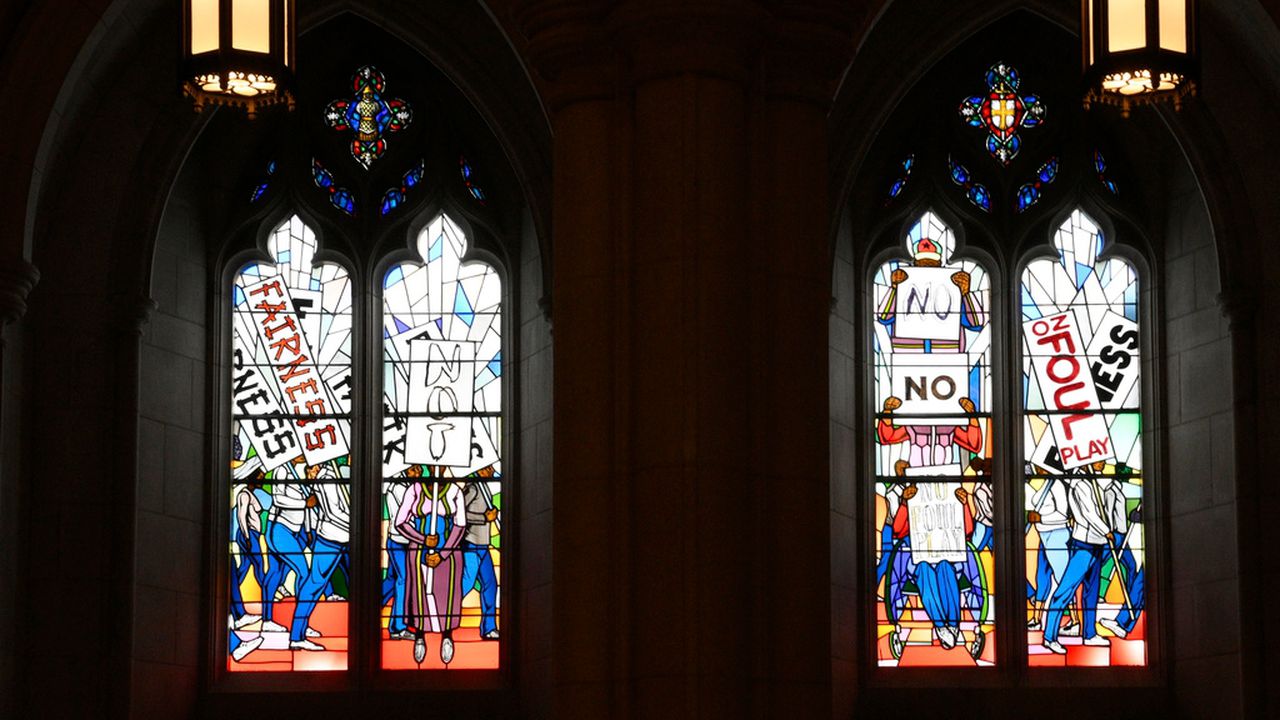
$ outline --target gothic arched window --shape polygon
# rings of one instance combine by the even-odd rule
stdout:
[[[899,668],[1145,667],[1151,665],[1146,592],[1155,563],[1150,534],[1153,443],[1150,428],[1149,295],[1140,283],[1149,254],[1136,211],[1106,164],[1116,129],[1081,112],[1069,75],[1045,61],[1056,41],[1013,32],[1011,18],[989,28],[926,76],[897,109],[880,140],[880,199],[861,216],[871,230],[858,317],[866,355],[863,433],[862,533],[870,542],[861,564],[866,586],[867,655],[883,675]]]
[[[228,247],[223,317],[227,364],[220,386],[226,431],[218,476],[227,492],[218,506],[220,561],[213,641],[218,676],[227,679],[247,673],[357,670],[450,672],[505,669],[506,598],[503,527],[508,400],[505,261],[514,223],[485,170],[505,167],[492,150],[495,143],[455,88],[406,48],[380,47],[340,65],[336,56],[318,57],[300,91],[298,112],[277,117],[255,171]],[[308,35],[302,49],[345,46],[369,30],[324,26]]]

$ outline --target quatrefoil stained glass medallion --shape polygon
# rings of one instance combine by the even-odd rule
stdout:
[[[1039,97],[1031,94],[1019,95],[1018,91],[1021,81],[1018,70],[1002,62],[998,62],[987,71],[985,78],[988,89],[987,94],[970,96],[963,100],[959,109],[960,117],[970,126],[987,130],[987,135],[985,143],[987,151],[1002,164],[1008,165],[1018,153],[1021,145],[1020,129],[1037,127],[1044,122],[1046,109]]]
[[[384,154],[387,146],[386,135],[401,131],[412,122],[412,110],[406,101],[399,99],[384,99],[383,94],[386,84],[384,76],[375,67],[366,65],[357,70],[352,79],[353,98],[335,100],[328,105],[324,114],[327,125],[337,132],[353,132],[355,136],[351,142],[351,154],[365,169],[369,169],[373,162]]]

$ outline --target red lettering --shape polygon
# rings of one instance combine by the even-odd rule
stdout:
[[[1054,351],[1061,354],[1075,354],[1076,348],[1069,332],[1062,332],[1037,339],[1037,345],[1052,345]],[[1063,345],[1065,340],[1065,350]]]
[[[279,376],[280,382],[285,383],[300,375],[307,375],[310,371],[312,367],[301,365],[307,361],[307,356],[299,355],[281,367],[277,368],[277,372],[283,371],[286,367],[290,369],[286,372],[282,372]]]
[[[258,310],[266,310],[267,314],[265,318],[260,321],[264,327],[267,323],[274,321],[278,313],[283,312],[287,310],[287,305],[283,303],[274,304],[264,300],[253,307]]]
[[[271,340],[277,332],[286,329],[291,331],[295,330],[295,323],[293,317],[285,317],[281,323],[273,327],[266,327],[267,320],[262,321],[264,332],[267,340]]]
[[[1078,382],[1060,387],[1054,392],[1054,398],[1055,408],[1059,410],[1075,410],[1088,409],[1090,406],[1087,396],[1085,400],[1072,404],[1064,403],[1063,396],[1070,392],[1078,390],[1083,390],[1085,386],[1083,382]]]
[[[269,347],[276,350],[275,356],[275,360],[280,360],[283,354],[286,349],[295,355],[299,355],[301,348],[301,336],[296,333],[285,338],[276,341],[270,344]]]
[[[1062,427],[1067,440],[1073,439],[1073,433],[1071,426],[1076,422],[1090,418],[1093,416],[1086,414],[1075,414],[1068,416],[1063,420]]]
[[[302,391],[307,390],[314,393],[318,391],[315,379],[311,379],[303,383],[301,383],[287,387],[286,391],[291,402],[296,402],[295,394]]]
[[[1046,369],[1046,375],[1052,380],[1057,383],[1068,383],[1074,380],[1078,376],[1080,368],[1079,362],[1074,356],[1062,355],[1055,355],[1048,361]],[[1060,377],[1054,370],[1063,362],[1068,362],[1070,367],[1069,374]]]
[[[315,414],[324,414],[326,411],[324,398],[316,399],[306,402],[306,408],[307,412]]]
[[[252,295],[261,294],[266,295],[268,290],[273,290],[275,295],[279,296],[283,296],[279,283],[279,280],[277,279],[263,285],[253,290],[248,294]]]
[[[333,425],[328,425],[322,428],[319,428],[304,436],[306,447],[309,450],[316,450],[326,447],[326,443],[321,440],[320,435],[328,434],[329,443],[336,444],[337,442],[335,429]]]

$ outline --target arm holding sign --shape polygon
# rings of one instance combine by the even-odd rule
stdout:
[[[980,330],[985,324],[985,318],[984,309],[977,295],[970,292],[971,284],[971,275],[967,272],[962,270],[952,274],[951,279],[960,291],[961,301],[960,321],[962,326],[970,330]]]
[[[890,278],[892,285],[883,302],[877,310],[877,321],[885,325],[892,325],[895,319],[895,311],[897,298],[898,286],[908,278],[907,273],[900,268],[896,268],[891,274]]]
[[[896,427],[889,418],[881,418],[877,424],[877,438],[879,443],[885,445],[892,445],[906,441],[909,436],[906,428]],[[902,402],[899,398],[892,396],[884,400],[883,409],[884,413],[891,413],[901,406]]]

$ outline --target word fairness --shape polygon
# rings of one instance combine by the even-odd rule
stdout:
[[[1032,366],[1049,410],[1049,424],[1058,447],[1061,466],[1068,470],[1104,460],[1114,460],[1115,456],[1105,418],[1096,412],[1102,408],[1092,374],[1078,355],[1083,347],[1072,310],[1025,322],[1023,326]]]
[[[323,415],[335,412],[338,408],[326,384],[321,380],[293,301],[281,278],[272,276],[244,289],[252,307],[255,324],[279,392],[278,397],[293,415]],[[306,463],[312,467],[348,454],[348,445],[337,418],[324,418],[299,418],[294,421],[294,430],[298,437]]]

